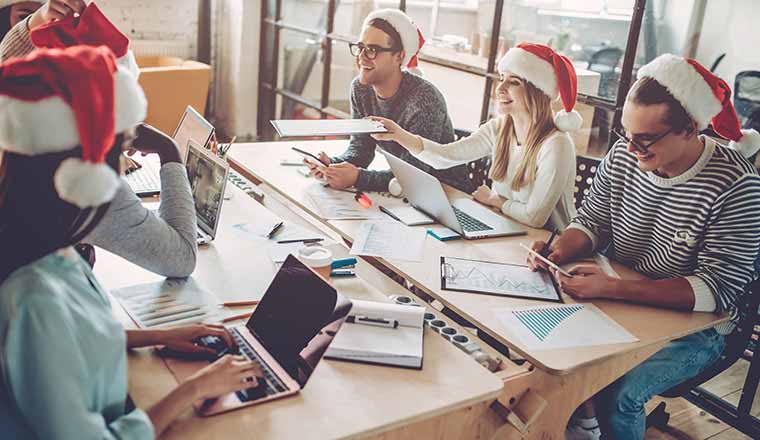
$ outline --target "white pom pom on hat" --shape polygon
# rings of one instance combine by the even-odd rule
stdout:
[[[580,129],[583,121],[580,115],[574,108],[577,97],[577,76],[572,62],[566,57],[557,53],[549,47],[541,44],[522,43],[510,49],[500,61],[498,67],[499,72],[503,74],[509,72],[522,78],[532,84],[552,99],[561,98],[563,109],[555,114],[554,121],[558,129],[564,132],[570,132]]]
[[[715,75],[695,60],[671,54],[663,54],[639,69],[637,78],[651,77],[667,89],[697,123],[700,130],[712,125],[716,133],[729,140],[729,147],[736,149],[745,157],[750,157],[760,151],[760,134],[754,130],[742,130],[735,109],[731,100],[731,89],[725,81]]]
[[[55,173],[54,178],[55,187],[60,198],[65,201],[80,207],[97,207],[110,201],[117,191],[119,184],[119,177],[109,166],[103,163],[93,163],[84,161],[78,158],[68,158],[63,161]]]

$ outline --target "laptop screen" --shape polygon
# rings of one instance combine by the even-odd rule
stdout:
[[[181,157],[186,157],[188,142],[191,140],[204,147],[207,145],[214,131],[214,127],[189,105],[185,111],[174,133],[173,138],[179,146]]]
[[[248,329],[256,336],[259,341],[296,382],[304,386],[350,311],[352,304],[349,300],[337,293],[334,288],[291,254],[285,261],[268,288],[247,324]]]
[[[217,225],[226,184],[226,179],[229,167],[223,160],[215,158],[212,153],[190,140],[186,160],[186,168],[195,205],[198,222],[203,228],[205,232],[213,235]]]

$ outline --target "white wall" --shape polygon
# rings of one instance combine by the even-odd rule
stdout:
[[[114,24],[132,40],[156,40],[181,42],[194,59],[197,54],[198,17],[199,0],[100,0],[98,5]],[[252,3],[257,3],[261,0],[253,0]]]

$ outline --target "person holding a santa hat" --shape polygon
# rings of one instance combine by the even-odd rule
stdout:
[[[3,245],[0,268],[0,423],[7,438],[51,438],[66,439],[99,438],[149,439],[159,436],[177,416],[194,402],[250,387],[246,380],[262,374],[256,365],[240,357],[226,356],[195,374],[150,408],[125,411],[127,395],[127,348],[162,344],[185,352],[204,350],[191,342],[204,335],[215,335],[235,346],[223,327],[199,325],[165,330],[124,330],[112,314],[110,301],[87,263],[71,248],[100,223],[120,186],[119,163],[123,150],[130,146],[133,128],[144,118],[147,104],[134,75],[119,66],[109,47],[77,46],[65,49],[42,49],[29,56],[0,64],[0,146],[4,151],[0,168],[0,241]]]
[[[493,181],[493,189],[483,185],[472,194],[481,203],[498,208],[507,216],[533,227],[554,229],[564,228],[575,214],[572,189],[575,177],[575,149],[573,141],[566,132],[578,129],[581,124],[581,117],[573,108],[576,100],[577,88],[576,74],[571,61],[545,45],[522,43],[509,50],[498,65],[502,79],[496,90],[500,115],[483,125],[469,137],[444,145],[407,131],[394,122],[384,118],[372,118],[383,123],[390,132],[372,135],[376,140],[395,141],[423,161],[449,166],[468,162],[486,156],[492,156],[492,166],[489,174]],[[552,111],[551,100],[561,97],[564,109],[555,115]]]
[[[23,56],[35,49],[30,36],[31,30],[42,25],[56,20],[60,20],[75,14],[81,14],[87,6],[84,0],[58,0],[36,1],[0,0],[0,7],[11,5],[16,12],[11,17],[10,30],[6,29],[0,37],[0,62],[16,57]]]
[[[616,133],[621,139],[601,162],[591,188],[577,216],[551,248],[548,258],[558,264],[564,264],[597,251],[603,251],[612,258],[646,276],[648,280],[623,280],[611,277],[595,266],[575,266],[572,278],[556,273],[563,291],[578,299],[606,298],[686,311],[718,313],[731,312],[731,322],[676,340],[610,385],[595,397],[594,404],[603,437],[619,440],[643,439],[645,428],[644,404],[652,397],[698,374],[718,359],[724,347],[724,336],[734,330],[737,298],[757,275],[755,266],[760,248],[760,178],[754,166],[743,157],[755,153],[760,146],[760,135],[754,131],[742,131],[732,104],[730,87],[694,60],[665,53],[638,70],[638,79],[631,88],[623,109],[622,122],[625,131]],[[731,141],[728,147],[698,133],[710,124],[719,135]],[[531,268],[549,270],[544,263],[530,258]],[[541,249],[544,242],[536,242],[532,248]]]
[[[352,118],[364,118],[370,116],[381,116],[394,121],[406,130],[437,142],[448,143],[454,141],[454,131],[443,96],[433,84],[421,77],[417,57],[424,41],[421,31],[408,15],[397,9],[383,9],[372,12],[365,19],[360,40],[348,46],[354,56],[359,74],[352,82],[350,96]],[[360,189],[374,191],[389,191],[389,184],[393,176],[391,170],[373,171],[366,169],[373,160],[378,146],[447,183],[462,190],[470,192],[474,189],[464,166],[459,166],[443,171],[436,170],[415,158],[394,141],[377,141],[368,135],[356,135],[351,137],[347,151],[340,156],[331,158],[321,152],[320,159],[328,166],[324,169],[324,178],[334,188],[345,188],[354,186]],[[311,165],[312,173],[323,174]]]
[[[161,159],[161,178],[162,194],[159,216],[145,208],[126,182],[122,180],[101,222],[82,241],[105,249],[158,274],[171,277],[188,277],[195,269],[197,250],[196,238],[197,228],[193,199],[186,173],[178,147],[172,138],[154,128],[141,123],[137,128],[133,147],[145,153],[156,153]],[[47,9],[46,17],[57,19],[35,26],[28,36],[32,48],[62,48],[77,44],[95,45],[106,44],[117,57],[117,62],[135,77],[140,74],[126,36],[115,27],[93,2],[82,9],[76,9],[80,3],[61,5],[52,1],[34,14],[40,14]],[[64,11],[75,11],[81,15],[76,19],[71,14],[65,15]],[[25,130],[34,131],[36,127],[29,127]],[[16,47],[26,48],[25,44]]]

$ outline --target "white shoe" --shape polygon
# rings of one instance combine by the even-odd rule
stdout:
[[[599,440],[601,437],[601,432],[599,428],[597,420],[593,418],[588,419],[574,418],[570,420],[570,421],[566,429],[565,434],[566,440]]]

